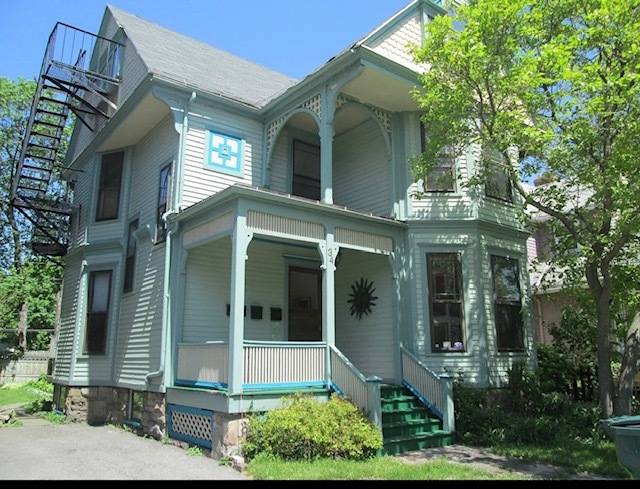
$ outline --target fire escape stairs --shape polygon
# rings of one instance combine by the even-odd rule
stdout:
[[[57,23],[50,35],[32,104],[19,158],[14,169],[10,197],[10,206],[21,213],[30,224],[32,237],[28,246],[36,253],[46,256],[65,256],[69,242],[69,221],[74,210],[73,201],[73,176],[63,178],[63,173],[73,174],[76,170],[64,167],[63,162],[67,147],[65,128],[71,124],[73,116],[92,132],[97,131],[117,108],[113,100],[117,92],[121,44],[62,23]]]

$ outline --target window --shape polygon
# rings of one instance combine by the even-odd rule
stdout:
[[[460,257],[458,253],[436,253],[427,255],[427,269],[429,289],[429,301],[432,351],[465,351],[463,328],[463,296]]]
[[[447,146],[442,149],[435,165],[428,171],[424,184],[425,190],[431,192],[453,192],[455,189],[455,155],[452,147]],[[428,137],[426,133],[425,125],[421,120],[420,125],[421,147],[422,153],[427,149]]]
[[[524,351],[522,304],[519,280],[519,268],[517,260],[501,256],[492,255],[491,260],[493,283],[494,307],[498,351]]]
[[[135,269],[136,241],[134,235],[139,225],[139,220],[137,219],[129,224],[127,247],[125,264],[124,279],[123,292],[131,292],[133,288]]]
[[[101,165],[96,217],[96,221],[109,220],[118,218],[120,192],[122,175],[124,156],[124,152],[118,152],[109,154],[103,155]]]
[[[172,164],[170,163],[161,169],[160,176],[157,212],[155,240],[157,244],[166,240],[167,227],[166,223],[163,219],[163,215],[167,210],[171,195],[171,184],[172,180],[171,176],[172,170]]]
[[[293,166],[292,194],[316,200],[320,200],[321,187],[320,184],[320,147],[304,143],[296,140],[294,143]]]
[[[511,182],[508,174],[500,167],[503,165],[504,157],[498,151],[487,150],[483,151],[483,158],[487,159],[487,178],[485,184],[485,195],[494,198],[508,202],[512,202],[512,195]]]
[[[85,354],[90,354],[104,355],[106,351],[106,347],[108,324],[108,314],[110,298],[112,270],[106,270],[91,272],[89,276],[89,289],[88,306],[86,322],[86,329],[83,352]]]

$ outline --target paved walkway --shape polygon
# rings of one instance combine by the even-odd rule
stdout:
[[[190,456],[187,450],[175,445],[139,436],[121,429],[107,426],[91,426],[85,423],[53,424],[40,417],[16,411],[23,426],[0,428],[0,480],[252,480],[229,465],[221,465],[219,461],[205,456]],[[0,409],[0,415],[13,408],[6,406]]]

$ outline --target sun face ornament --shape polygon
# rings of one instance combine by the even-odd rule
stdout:
[[[350,298],[346,301],[351,304],[350,309],[350,314],[355,315],[357,319],[361,319],[363,314],[367,314],[371,312],[371,308],[377,304],[373,302],[379,298],[377,296],[373,296],[373,292],[375,292],[375,288],[373,288],[373,283],[362,277],[361,276],[360,280],[351,285],[352,293],[349,294]]]

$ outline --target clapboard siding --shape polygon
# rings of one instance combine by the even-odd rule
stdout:
[[[290,134],[285,126],[275,142],[270,162],[270,183],[269,188],[275,191],[286,193],[291,193],[291,180],[290,176],[292,148],[291,145],[292,139]]]
[[[130,205],[128,211],[124,215],[124,219],[128,222],[131,218],[139,217],[141,226],[147,224],[151,225],[152,233],[155,225],[158,200],[160,177],[160,171],[167,163],[172,163],[175,175],[179,136],[174,128],[172,116],[167,116],[158,125],[155,130],[137,144],[134,148],[130,149],[132,169],[130,173]]]
[[[414,338],[416,351],[421,359],[435,371],[459,371],[464,373],[466,382],[484,385],[504,379],[513,359],[525,355],[496,353],[486,356],[482,354],[487,351],[496,352],[496,344],[493,314],[492,285],[490,254],[505,254],[520,260],[522,279],[521,287],[524,292],[528,285],[522,267],[526,265],[526,243],[478,231],[462,233],[436,226],[415,226],[410,235],[414,275],[409,289],[415,291],[416,318],[410,337]],[[466,351],[462,353],[431,353],[426,253],[459,252],[461,256],[464,297]],[[525,337],[530,351],[533,331],[530,321],[525,323]],[[529,307],[525,301],[524,308]]]
[[[67,259],[65,263],[65,271],[63,279],[61,308],[60,313],[60,325],[57,333],[54,381],[66,379],[70,378],[74,358],[75,344],[78,336],[76,333],[76,326],[84,323],[79,316],[79,307],[80,275],[82,262],[80,256],[76,255]]]
[[[391,189],[390,156],[379,126],[370,119],[335,138],[333,169],[333,195],[335,204],[381,216],[389,216],[391,208],[390,195]]]
[[[262,151],[263,126],[258,122],[234,114],[218,110],[214,112],[205,112],[201,117],[191,116],[185,152],[185,165],[183,185],[183,207],[188,207],[236,183],[240,183],[257,186],[262,184]],[[205,137],[207,129],[240,138],[244,141],[243,173],[242,177],[233,176],[208,169],[204,167]]]
[[[78,305],[75,309],[74,314],[77,318],[77,323],[79,327],[74,346],[74,353],[76,359],[72,374],[72,380],[83,385],[109,385],[112,381],[112,367],[115,354],[115,339],[118,327],[118,313],[120,295],[118,286],[120,282],[119,263],[122,257],[119,253],[113,251],[87,254],[83,257],[87,265],[80,269],[80,273],[74,278],[79,282]],[[108,317],[106,355],[86,355],[82,353],[84,341],[88,294],[89,273],[95,270],[113,270]]]
[[[244,319],[244,336],[246,340],[287,341],[287,266],[292,263],[285,255],[306,256],[317,261],[303,261],[295,265],[319,268],[318,255],[315,250],[302,250],[298,247],[254,241],[249,245],[246,267],[246,287],[245,302],[247,313]],[[226,306],[230,301],[230,281],[231,243],[229,239],[225,238],[195,249],[189,252],[185,280],[185,290],[182,341],[186,342],[219,341],[228,341],[230,317],[226,315]],[[263,319],[251,319],[250,309],[251,305],[263,307]],[[282,320],[270,320],[270,307],[281,308],[283,313]]]
[[[174,128],[172,117],[169,116],[159,123],[155,130],[129,150],[131,162],[129,208],[128,214],[124,216],[123,232],[126,233],[128,221],[138,217],[140,226],[149,225],[150,231],[137,242],[137,249],[133,291],[122,295],[120,311],[115,375],[117,383],[144,384],[144,377],[148,372],[156,370],[161,362],[162,320],[166,243],[153,244],[160,171],[168,162],[175,162],[178,140],[178,135]],[[122,291],[122,283],[119,282],[118,292]]]
[[[470,382],[487,381],[479,376],[487,370],[484,366],[485,360],[477,354],[482,350],[484,330],[478,295],[482,290],[482,284],[477,269],[477,237],[472,234],[449,231],[439,228],[426,229],[422,227],[417,227],[410,232],[410,240],[412,252],[413,272],[410,287],[416,295],[412,298],[416,308],[415,324],[410,336],[415,340],[414,347],[419,357],[436,372],[464,370],[467,374],[464,379]],[[459,252],[461,257],[463,288],[465,290],[464,301],[466,353],[431,353],[431,344],[428,293],[427,263],[426,254],[439,252]]]
[[[230,288],[231,242],[229,238],[224,238],[197,248],[189,252],[186,264],[184,303],[184,315],[182,319],[182,341],[188,343],[210,341],[229,341],[229,318],[226,314],[226,305],[229,301]]]
[[[389,261],[386,256],[352,252],[346,252],[336,273],[336,345],[365,376],[377,376],[388,381],[394,380],[394,362],[397,349],[389,346],[397,343],[393,303],[394,292]],[[351,286],[362,278],[372,283],[375,290],[373,295],[378,297],[369,314],[363,314],[360,320],[350,313],[349,295],[352,291]]]

